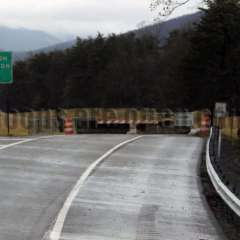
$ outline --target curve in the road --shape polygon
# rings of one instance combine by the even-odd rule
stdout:
[[[143,136],[139,136],[133,138],[129,140],[127,140],[117,145],[108,151],[99,158],[89,166],[86,170],[81,176],[67,198],[62,208],[59,213],[55,223],[53,229],[50,234],[50,239],[53,240],[59,240],[61,235],[64,223],[69,210],[72,204],[72,203],[78,194],[81,188],[87,179],[100,163],[101,163],[112,154],[127,144],[133,142],[142,137]]]
[[[0,145],[4,145],[5,148],[0,150],[0,200],[0,239],[9,240],[15,239],[22,240],[37,240],[42,239],[43,235],[49,230],[71,189],[79,178],[92,163],[115,145],[130,138],[130,135],[117,135],[111,134],[98,135],[93,134],[89,135],[63,136],[44,137],[28,139],[24,138],[20,139],[6,138],[0,138]]]
[[[120,150],[114,153],[105,161],[101,164],[84,185],[72,204],[65,221],[60,240],[159,240],[177,240],[181,239],[190,240],[224,240],[225,238],[205,200],[202,193],[200,179],[198,174],[199,168],[199,164],[202,152],[203,142],[200,138],[181,136],[155,135],[157,136],[147,136],[129,144]]]

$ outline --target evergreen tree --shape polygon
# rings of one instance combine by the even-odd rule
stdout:
[[[185,100],[185,105],[193,107],[212,107],[216,101],[225,101],[231,103],[234,98],[234,104],[236,104],[236,100],[240,95],[238,82],[237,78],[239,78],[239,66],[240,28],[240,5],[239,0],[215,0],[213,1],[207,0],[207,9],[204,9],[204,14],[199,24],[197,25],[191,40],[191,49],[183,67],[183,81],[185,81],[187,94]]]

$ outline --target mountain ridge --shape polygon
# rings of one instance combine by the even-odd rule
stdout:
[[[0,49],[8,51],[14,51],[12,52],[21,51],[31,51],[36,49],[45,47],[59,43],[61,40],[54,36],[50,34],[43,31],[38,30],[34,30],[23,28],[13,28],[1,25],[0,26],[1,37],[0,42]]]
[[[195,13],[186,15],[172,19],[169,20],[164,22],[155,23],[144,27],[140,29],[136,29],[122,34],[135,33],[137,38],[147,34],[148,35],[152,35],[158,39],[159,39],[160,43],[163,44],[165,43],[171,31],[184,28],[184,27],[188,27],[195,23],[199,22],[202,15],[201,11]],[[14,61],[23,60],[35,54],[42,53],[40,52],[47,53],[56,50],[64,50],[68,48],[70,48],[74,46],[76,42],[76,40],[72,40],[53,45],[43,48],[38,49],[34,51],[26,52],[15,52],[14,55]]]
[[[135,32],[137,37],[140,37],[146,34],[148,35],[152,35],[158,39],[162,44],[164,44],[168,37],[170,33],[171,32],[175,30],[191,27],[193,24],[199,22],[202,15],[202,12],[196,12],[196,13],[184,15],[180,17],[175,18],[162,22],[154,23],[152,24],[139,29],[134,30],[133,32]]]

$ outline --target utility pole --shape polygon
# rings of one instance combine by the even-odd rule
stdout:
[[[7,86],[6,91],[6,107],[7,121],[7,134],[9,137],[10,133],[10,124],[9,113],[10,109],[9,100],[9,86]]]

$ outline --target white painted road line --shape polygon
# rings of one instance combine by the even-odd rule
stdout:
[[[64,204],[57,217],[56,221],[50,234],[50,239],[53,240],[60,240],[61,235],[64,223],[67,215],[72,204],[74,200],[78,194],[81,188],[84,184],[85,182],[98,165],[115,152],[124,146],[132,142],[133,142],[142,137],[143,136],[139,136],[123,142],[117,145],[108,151],[89,166],[85,172],[83,173],[77,182],[68,196]]]
[[[12,137],[9,137],[9,138],[2,138],[0,137],[0,141],[21,141],[21,140],[24,140],[24,138],[12,138]],[[26,139],[26,138],[25,138]]]
[[[1,139],[0,137],[0,141],[7,141],[12,140],[17,141],[17,142],[9,144],[4,145],[0,145],[0,150],[6,149],[11,147],[25,143],[39,140],[44,139],[53,138],[57,136],[65,136],[63,135],[52,135],[48,136],[44,136],[36,138],[21,139],[19,138],[5,138]]]
[[[24,140],[23,140],[13,143],[1,146],[0,149],[1,150],[9,148],[17,145],[29,142],[36,140],[38,139],[26,139]]]

